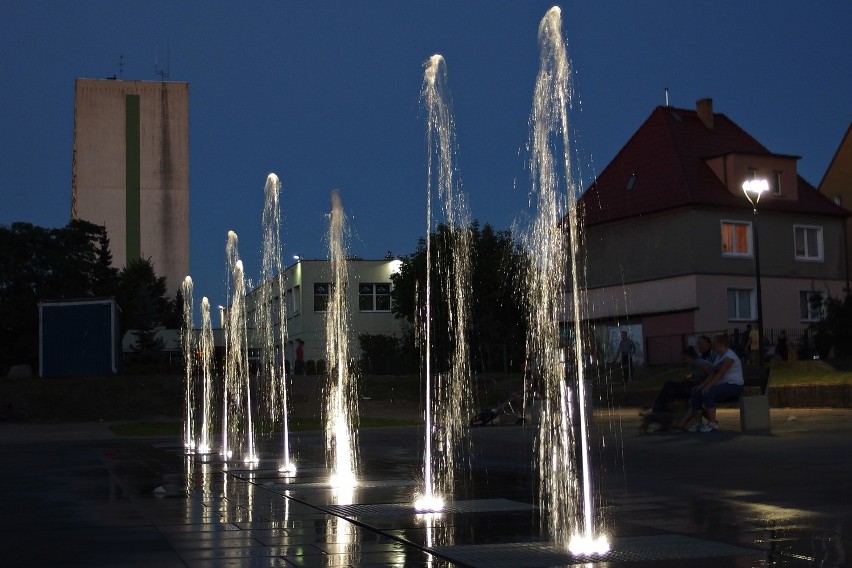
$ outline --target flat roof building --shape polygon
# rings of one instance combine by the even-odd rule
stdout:
[[[167,277],[169,292],[176,292],[189,270],[189,158],[188,83],[84,79],[77,79],[75,87],[74,140],[72,163],[72,195],[71,218],[86,220],[106,227],[115,267],[120,269],[130,260],[151,258],[156,274]]]

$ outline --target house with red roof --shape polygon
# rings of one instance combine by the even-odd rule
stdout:
[[[850,124],[843,138],[818,187],[820,192],[828,197],[836,204],[842,206],[848,210],[852,209],[852,124]],[[852,217],[847,222],[846,236],[847,270],[852,266]]]
[[[816,292],[840,298],[848,287],[847,246],[845,227],[849,212],[815,189],[797,173],[797,156],[774,154],[724,114],[714,112],[711,99],[701,99],[693,110],[662,106],[656,108],[578,201],[584,220],[585,282],[589,320],[611,329],[629,324],[648,364],[678,362],[681,349],[696,335],[743,328],[757,320],[755,243],[758,239],[764,326],[768,341],[773,337],[767,330],[803,330],[821,315],[810,300]],[[767,179],[770,188],[760,199],[755,216],[742,188],[744,181],[757,178]]]

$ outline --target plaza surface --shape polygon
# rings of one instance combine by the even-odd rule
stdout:
[[[602,566],[648,567],[845,566],[852,562],[852,409],[772,409],[772,434],[740,433],[736,409],[720,410],[722,431],[702,434],[670,433],[639,435],[636,408],[596,412],[593,440],[596,485],[601,505],[602,527],[610,537],[613,550],[603,557],[575,557],[542,538],[535,498],[536,476],[531,467],[535,428],[508,424],[473,429],[470,473],[441,515],[418,515],[411,505],[421,477],[422,427],[364,429],[360,433],[361,483],[350,495],[328,488],[321,432],[293,433],[292,444],[300,465],[297,475],[288,478],[278,472],[274,452],[279,440],[265,440],[261,464],[251,469],[234,464],[226,468],[219,459],[184,455],[179,439],[117,439],[104,423],[67,425],[0,424],[0,449],[4,457],[0,470],[3,534],[0,561],[3,566],[481,566],[485,567]]]

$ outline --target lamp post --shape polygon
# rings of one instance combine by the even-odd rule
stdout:
[[[756,288],[757,320],[758,342],[758,366],[762,368],[765,364],[765,355],[762,305],[761,282],[759,248],[757,218],[757,205],[762,194],[769,189],[769,185],[766,179],[752,179],[745,181],[741,186],[746,197],[752,205],[753,213],[753,237],[755,266]]]

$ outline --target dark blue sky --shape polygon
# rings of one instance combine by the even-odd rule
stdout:
[[[552,2],[528,1],[205,2],[113,1],[56,2],[6,0],[0,4],[0,225],[22,220],[45,226],[63,226],[69,218],[74,78],[105,78],[119,73],[118,58],[123,55],[123,79],[156,80],[155,56],[169,48],[170,80],[190,82],[191,269],[197,298],[207,294],[213,305],[224,302],[226,231],[237,231],[247,274],[258,275],[263,186],[269,171],[282,178],[283,240],[286,265],[297,252],[309,258],[326,258],[324,236],[331,189],[339,188],[352,230],[350,253],[369,258],[411,253],[425,230],[425,125],[419,99],[424,63],[435,52],[445,56],[454,104],[459,152],[458,171],[475,219],[503,229],[525,214],[529,182],[525,165],[529,110],[538,62],[537,26]],[[600,172],[657,105],[663,104],[666,86],[673,106],[691,108],[698,98],[713,97],[716,111],[728,115],[774,152],[802,156],[798,172],[816,186],[852,119],[852,1],[692,1],[619,2],[591,0],[561,4],[566,40],[575,75],[572,120],[576,173],[585,186]]]

